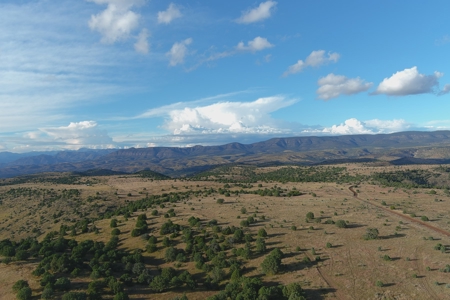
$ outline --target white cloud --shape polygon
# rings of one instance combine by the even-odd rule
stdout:
[[[187,46],[191,44],[194,40],[192,38],[188,38],[183,41],[174,43],[170,51],[166,53],[166,55],[169,59],[169,65],[171,66],[175,66],[179,64],[183,64],[184,63],[184,59],[187,54],[188,51]]]
[[[450,93],[450,84],[446,84],[442,90],[438,93],[439,96],[444,95]]]
[[[166,11],[162,11],[158,12],[158,23],[162,23],[167,24],[171,23],[174,19],[179,18],[182,16],[182,15],[179,9],[174,3],[170,3],[169,6]]]
[[[147,29],[142,29],[137,39],[137,41],[134,45],[135,50],[140,53],[145,54],[147,54],[149,51],[149,46],[150,48],[148,41],[149,33]]]
[[[289,75],[298,73],[302,71],[307,67],[318,67],[325,64],[332,62],[336,63],[339,60],[340,56],[337,52],[329,52],[326,56],[324,50],[315,50],[317,51],[312,51],[310,55],[304,60],[298,60],[297,63],[293,64],[283,73],[283,77],[289,76]]]
[[[111,137],[109,137],[105,131],[100,129],[95,121],[83,121],[81,122],[71,122],[68,126],[41,128],[40,130],[51,138],[53,143],[60,143],[62,149],[77,149],[85,147],[90,148],[114,148],[114,143]],[[30,138],[39,138],[39,135],[33,134],[35,135],[29,135]]]
[[[236,47],[237,50],[242,51],[248,51],[255,52],[263,50],[269,48],[273,47],[275,45],[271,44],[266,38],[259,37],[256,37],[252,40],[247,42],[247,46],[245,46],[244,42],[239,42],[237,46]]]
[[[434,93],[434,89],[439,85],[438,79],[444,75],[440,72],[436,72],[432,75],[428,75],[420,74],[416,66],[412,67],[412,68],[399,71],[394,74],[389,78],[385,78],[379,85],[377,89],[373,94],[384,94],[392,96],[402,96],[419,94],[428,93]]]
[[[247,24],[261,21],[270,17],[274,8],[275,8],[277,2],[273,1],[268,1],[260,3],[258,7],[244,11],[239,19],[236,20],[237,23],[240,23]]]
[[[324,128],[321,130],[312,131],[315,132],[319,132],[329,134],[345,135],[356,134],[371,134],[390,133],[408,130],[412,125],[401,119],[387,120],[382,120],[376,119],[365,121],[361,121],[355,118],[350,118],[343,123],[329,127]]]
[[[140,117],[148,117],[163,116],[167,118],[164,128],[177,135],[188,134],[226,134],[230,133],[245,134],[254,134],[280,133],[286,131],[276,126],[276,121],[271,118],[270,114],[282,108],[294,104],[297,100],[290,100],[280,96],[261,98],[251,102],[219,102],[207,105],[200,106],[195,103],[180,103],[166,106],[150,110]]]
[[[319,87],[317,91],[318,99],[327,100],[338,97],[343,94],[346,95],[351,95],[366,91],[372,86],[372,83],[368,83],[358,77],[359,78],[348,78],[342,75],[336,75],[332,73],[326,76],[319,79],[318,82]]]
[[[130,87],[117,85],[118,79],[122,77],[121,72],[129,66],[130,59],[123,53],[115,49],[107,49],[89,37],[90,30],[85,26],[78,26],[86,22],[86,15],[75,13],[85,10],[86,3],[79,1],[73,3],[69,6],[58,2],[59,6],[47,1],[30,1],[21,3],[0,4],[0,133],[23,132],[60,122],[69,115],[73,115],[75,108],[86,105],[94,105],[113,94],[119,94]],[[135,87],[135,83],[128,81],[128,85]],[[118,72],[110,72],[113,67]]]
[[[127,39],[132,31],[138,27],[140,15],[130,10],[134,6],[143,4],[143,0],[89,0],[98,4],[107,4],[107,8],[100,13],[92,16],[88,23],[89,27],[93,30],[98,31],[102,36],[102,42],[111,44],[121,40]]]

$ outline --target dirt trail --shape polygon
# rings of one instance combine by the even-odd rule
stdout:
[[[388,213],[396,215],[400,217],[413,223],[421,225],[431,230],[446,236],[450,238],[450,232],[437,227],[433,226],[426,222],[419,220],[413,218],[404,214],[398,212],[384,207],[376,204],[367,200],[362,199],[358,197],[358,193],[354,190],[353,186],[350,186],[349,189],[353,194],[354,197],[362,202],[366,203],[382,210]]]

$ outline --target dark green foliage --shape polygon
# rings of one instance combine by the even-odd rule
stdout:
[[[162,243],[164,247],[169,247],[171,244],[170,239],[168,237],[164,237]]]
[[[157,251],[157,247],[156,244],[150,243],[148,243],[146,247],[146,251],[149,253],[153,253],[153,252]]]
[[[117,219],[111,219],[110,223],[110,227],[113,228],[117,227],[118,223],[117,225]]]
[[[263,228],[262,228],[258,230],[258,236],[261,237],[267,237],[267,233],[265,229]]]
[[[303,290],[300,285],[300,284],[293,282],[295,283],[288,284],[288,285],[283,287],[282,292],[284,296],[285,297],[290,300],[306,300],[304,291]]]
[[[103,283],[99,281],[93,281],[89,283],[87,293],[89,297],[89,300],[101,300],[102,298],[103,287]]]
[[[274,275],[278,273],[280,271],[281,267],[281,261],[283,254],[278,248],[275,248],[275,249],[271,251],[269,255],[265,258],[261,265],[261,267],[263,271],[266,275]]]
[[[180,231],[181,227],[177,224],[175,224],[170,220],[166,221],[161,227],[160,232],[161,235],[164,235]]]
[[[370,240],[377,239],[379,234],[379,233],[378,229],[374,228],[367,228],[366,230],[366,234],[362,237],[366,240]]]
[[[238,243],[242,242],[243,238],[244,238],[244,234],[242,230],[240,229],[236,229],[234,232],[233,237],[235,242]]]
[[[118,228],[114,228],[111,232],[111,235],[116,236],[117,236],[121,233],[119,229]]]
[[[131,235],[132,237],[136,237],[142,234],[141,229],[139,228],[135,228],[131,231]]]
[[[127,294],[123,292],[121,292],[117,293],[114,297],[113,300],[129,300],[129,298],[128,294]]]
[[[306,214],[306,218],[309,220],[315,219],[314,218],[314,213],[313,212],[309,212]]]
[[[18,280],[13,286],[12,288],[15,293],[16,293],[21,289],[27,287],[29,287],[29,285],[27,281],[23,280]]]
[[[19,261],[25,260],[29,257],[29,253],[27,251],[23,250],[18,250],[15,254],[15,259]]]
[[[250,226],[250,222],[249,224],[248,220],[243,220],[240,222],[240,226],[243,227],[249,227]]]
[[[169,282],[162,277],[163,276],[157,275],[159,276],[155,276],[150,284],[150,287],[153,291],[158,292],[162,292],[166,289],[169,288]]]
[[[347,223],[343,220],[339,220],[335,222],[335,223],[338,228],[347,228]]]
[[[170,247],[166,249],[165,255],[165,259],[167,262],[171,262],[175,261],[178,253],[177,249],[173,247]]]
[[[57,279],[54,285],[55,287],[55,289],[65,291],[69,290],[71,286],[71,284],[70,280],[66,277],[62,277]]]
[[[32,291],[30,287],[23,287],[17,292],[16,297],[19,300],[28,300],[32,299]]]
[[[52,287],[56,281],[56,279],[54,275],[50,273],[46,272],[47,273],[44,273],[40,281],[40,285],[44,287],[45,286],[47,286],[47,284],[50,284]]]
[[[256,252],[261,254],[266,252],[266,247],[265,240],[261,237],[256,240]]]
[[[41,299],[43,299],[48,300],[53,299],[54,295],[54,290],[50,287],[45,287],[43,291],[42,290]]]
[[[393,187],[406,188],[430,188],[434,186],[427,180],[432,177],[432,173],[427,170],[413,169],[411,170],[403,170],[390,172],[386,172],[376,173],[372,175],[372,179],[382,185]]]

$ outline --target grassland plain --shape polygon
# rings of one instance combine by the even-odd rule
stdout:
[[[214,288],[207,285],[208,278],[214,275],[214,270],[197,267],[192,254],[186,251],[186,260],[166,261],[167,249],[171,246],[180,251],[188,247],[182,229],[176,234],[164,235],[160,230],[168,220],[206,237],[210,246],[215,236],[222,243],[229,240],[222,231],[228,227],[242,228],[243,233],[253,235],[253,241],[248,243],[252,254],[245,258],[234,250],[246,247],[245,243],[236,242],[223,249],[227,260],[238,260],[241,267],[240,272],[247,278],[261,278],[264,284],[269,286],[299,283],[310,299],[448,299],[450,295],[450,279],[447,266],[450,262],[450,247],[446,233],[450,234],[450,198],[448,192],[448,169],[444,166],[377,166],[366,163],[302,168],[302,176],[293,181],[281,176],[277,181],[274,174],[290,174],[285,167],[255,168],[235,167],[225,170],[214,170],[193,179],[179,179],[157,180],[128,175],[120,176],[82,177],[70,184],[55,183],[54,178],[70,177],[70,174],[50,175],[50,179],[6,184],[0,186],[0,240],[9,239],[16,241],[32,236],[42,243],[49,232],[61,233],[61,225],[67,226],[67,231],[61,234],[67,240],[73,239],[79,242],[93,240],[107,244],[111,237],[111,219],[116,218],[120,232],[118,249],[132,254],[137,249],[142,250],[143,261],[151,277],[157,277],[161,269],[172,267],[178,273],[187,270],[198,284],[193,290],[183,285],[167,287],[158,293],[147,284],[125,285],[125,291],[131,299],[173,299],[184,294],[190,299],[203,299],[215,295],[231,281],[230,266],[223,266],[224,274]],[[0,265],[0,299],[16,299],[12,287],[19,279],[27,280],[36,299],[40,299],[43,289],[39,277],[31,274],[44,257],[38,255],[22,260],[5,257]],[[283,254],[281,271],[269,276],[264,274],[261,265],[271,250],[279,247]],[[107,276],[93,277],[87,263],[80,276],[69,276],[73,290],[86,291],[89,283]],[[145,234],[132,237],[138,217],[146,214],[148,229]],[[257,253],[255,243],[260,228],[267,232],[265,253]],[[163,195],[147,208],[127,209],[141,200]],[[157,237],[155,252],[147,252],[148,235]],[[379,233],[378,238],[369,240],[363,238],[369,228],[376,228]],[[103,299],[114,299],[114,294],[105,286]],[[112,273],[117,277],[127,272],[123,265]],[[201,219],[200,225],[191,226],[192,217]],[[336,227],[337,220],[345,220],[346,228]],[[111,214],[125,207],[128,214]],[[64,292],[55,290],[55,299],[61,298]],[[79,227],[87,219],[86,233]],[[163,245],[164,236],[168,237],[170,246]],[[313,212],[314,218],[306,218],[309,212]],[[76,230],[74,235],[69,234],[72,227]],[[177,200],[168,196],[180,195]],[[245,223],[250,217],[254,222]]]

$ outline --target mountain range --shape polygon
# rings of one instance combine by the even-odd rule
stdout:
[[[135,172],[146,169],[172,176],[183,176],[217,166],[228,164],[249,164],[258,165],[301,164],[305,165],[355,161],[376,161],[395,164],[436,163],[450,163],[450,131],[437,131],[431,132],[416,131],[388,134],[366,135],[351,135],[312,137],[297,137],[275,138],[265,141],[249,144],[232,143],[216,146],[198,146],[181,148],[175,147],[161,147],[118,149],[82,149],[75,151],[32,152],[19,154],[7,152],[0,152],[0,177],[5,178],[28,174],[32,174],[44,172],[81,172],[92,169],[106,169],[122,172]]]

